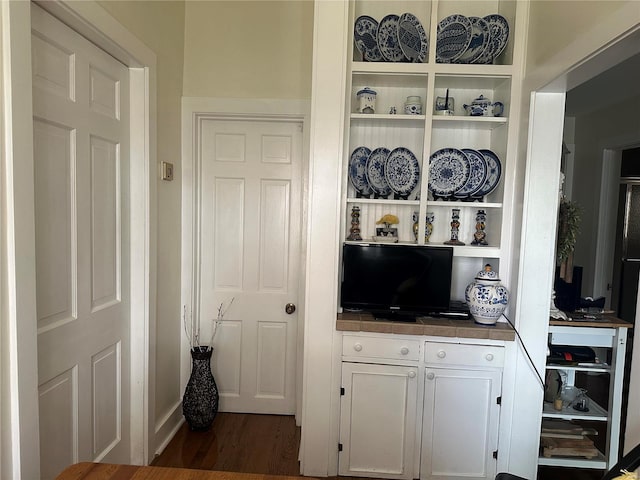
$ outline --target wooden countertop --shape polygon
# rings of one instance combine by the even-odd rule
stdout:
[[[480,325],[471,320],[448,319],[427,317],[419,317],[415,323],[381,320],[375,319],[371,314],[343,313],[337,315],[336,330],[346,332],[363,332],[386,333],[427,336],[452,337],[480,339],[487,339],[509,341],[515,341],[515,332],[508,323],[499,322],[495,325]]]
[[[554,326],[585,327],[616,328],[618,327],[633,328],[632,324],[610,314],[604,314],[601,318],[593,319],[578,319],[566,320],[550,318],[549,321],[549,325]]]
[[[214,471],[148,466],[120,465],[101,463],[94,463],[84,462],[68,466],[55,480],[303,480],[308,480],[310,477],[302,477],[255,474]]]

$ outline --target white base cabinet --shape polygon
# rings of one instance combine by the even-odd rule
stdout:
[[[342,374],[344,394],[341,398],[341,414],[340,443],[342,449],[339,453],[339,475],[360,476],[384,478],[413,479],[414,473],[414,460],[416,429],[418,368],[409,366],[381,365],[345,362],[342,366]]]
[[[451,479],[455,478],[476,479],[494,479],[496,472],[496,462],[498,435],[499,402],[501,385],[501,371],[469,370],[438,368],[427,368],[425,374],[425,389],[422,438],[421,479]]]
[[[463,479],[467,480],[493,479],[496,473],[504,346],[499,344],[465,344],[454,341],[435,342],[422,337],[375,334],[345,334],[343,338],[339,470],[339,475],[401,479],[442,480]]]
[[[493,479],[496,473],[498,442],[498,433],[502,386],[502,369],[504,362],[504,347],[492,345],[473,345],[437,342],[425,342],[425,375],[420,480],[449,480],[459,478],[472,480]]]

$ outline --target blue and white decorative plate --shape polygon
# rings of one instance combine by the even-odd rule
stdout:
[[[464,185],[469,178],[470,172],[470,162],[467,156],[461,150],[453,148],[444,148],[437,151],[430,156],[429,167],[429,188],[435,195],[443,197],[450,196]]]
[[[463,153],[468,157],[470,164],[470,171],[469,178],[465,184],[458,190],[454,193],[454,197],[460,199],[465,199],[472,195],[482,188],[487,177],[487,165],[483,155],[478,151],[471,149],[462,149]]]
[[[391,62],[399,62],[406,61],[406,58],[400,46],[398,35],[399,16],[394,14],[389,14],[380,21],[378,26],[377,39],[378,47],[384,59]]]
[[[374,18],[364,15],[357,18],[354,25],[354,42],[356,47],[361,53],[365,61],[370,61],[374,62],[384,60],[377,44],[378,23]]]
[[[471,23],[467,17],[459,14],[455,14],[447,17],[439,22],[437,32],[436,55],[436,61],[439,63],[451,63],[457,60],[466,50],[470,43],[472,35],[472,30]]]
[[[390,150],[384,147],[379,147],[372,151],[367,160],[365,172],[366,172],[367,180],[373,191],[377,196],[386,197],[391,193],[391,189],[385,178],[385,174],[387,159],[390,153]]]
[[[385,175],[387,182],[394,193],[402,197],[407,198],[412,192],[418,184],[420,176],[420,168],[419,163],[415,155],[408,149],[404,147],[398,147],[391,151],[388,157],[385,169]]]
[[[479,197],[484,196],[492,192],[497,186],[500,180],[501,174],[501,162],[495,153],[487,149],[480,149],[479,151],[483,156],[487,165],[487,177],[481,189],[472,196]]]
[[[471,16],[473,17],[468,17],[472,28],[472,37],[468,47],[462,55],[457,59],[456,63],[474,63],[482,54],[488,46],[490,39],[490,31],[488,22],[482,18]]]
[[[428,37],[422,25],[416,16],[410,13],[403,13],[399,18],[397,32],[398,40],[402,51],[405,57],[412,62],[417,63],[421,63],[426,60],[428,52]]]
[[[366,166],[367,160],[371,152],[369,148],[362,146],[355,148],[350,157],[348,170],[349,178],[356,191],[362,195],[367,197],[373,192],[366,178]]]
[[[479,57],[475,63],[491,64],[503,51],[507,44],[509,36],[509,24],[505,17],[498,14],[492,14],[484,17],[484,20],[488,23],[490,32],[490,38],[489,43],[483,54]]]

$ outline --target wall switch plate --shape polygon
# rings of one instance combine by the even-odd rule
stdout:
[[[168,181],[172,181],[173,179],[173,164],[168,162],[161,162],[162,171],[161,175],[162,175],[161,179]]]

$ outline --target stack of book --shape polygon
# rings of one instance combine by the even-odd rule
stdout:
[[[592,440],[587,436],[592,436],[597,435],[597,430],[590,428],[586,428],[570,421],[558,420],[544,419],[542,423],[541,436],[541,442],[542,452],[544,457],[560,456],[566,456],[592,458],[598,456],[599,452]]]

